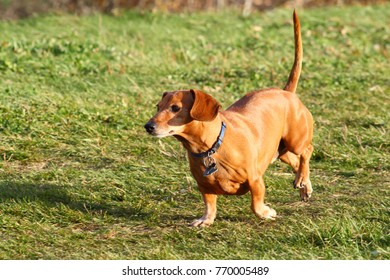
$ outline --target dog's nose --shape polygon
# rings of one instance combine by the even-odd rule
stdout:
[[[156,128],[156,123],[155,123],[151,121],[150,121],[146,123],[144,127],[149,134],[150,132],[150,134],[154,132]]]

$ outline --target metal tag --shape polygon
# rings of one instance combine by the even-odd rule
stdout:
[[[212,163],[211,165],[206,168],[203,174],[204,177],[208,176],[216,172],[217,170],[218,172],[218,167],[217,169],[216,163]]]
[[[206,168],[203,174],[204,177],[208,176],[218,171],[217,164],[215,159],[210,155],[206,157],[203,160],[204,165]]]

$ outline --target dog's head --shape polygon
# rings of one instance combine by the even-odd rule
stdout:
[[[221,106],[213,97],[201,91],[192,89],[187,91],[183,91],[165,92],[157,106],[157,112],[144,126],[147,132],[152,135],[160,138],[172,135],[179,135],[185,132],[186,126],[194,121],[206,122],[215,119]]]

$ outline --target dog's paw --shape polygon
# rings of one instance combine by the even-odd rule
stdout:
[[[313,192],[311,182],[309,178],[305,179],[301,177],[298,177],[294,182],[294,188],[299,189],[300,193],[301,200],[307,202],[311,196],[312,192]]]
[[[195,227],[207,227],[211,225],[212,223],[213,225],[214,220],[209,219],[205,218],[202,217],[202,218],[195,220],[190,224],[190,226]]]
[[[277,214],[275,210],[269,207],[264,205],[262,209],[261,210],[256,212],[256,215],[261,218],[264,219],[274,220],[276,218]]]
[[[312,195],[307,193],[307,191],[306,193],[304,189],[300,189],[300,195],[301,201],[306,202],[308,202],[311,196]]]
[[[274,220],[276,218],[277,214],[275,210],[271,208],[268,207],[269,209],[265,215],[264,213],[262,217],[265,219],[269,219]]]

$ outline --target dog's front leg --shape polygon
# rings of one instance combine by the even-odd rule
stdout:
[[[214,222],[216,215],[216,207],[217,195],[213,194],[206,193],[202,193],[203,198],[205,205],[205,211],[203,217],[200,218],[191,223],[191,226],[198,227],[198,226],[205,227],[210,225]]]
[[[252,201],[251,208],[252,210],[258,217],[266,219],[274,219],[276,216],[276,211],[273,209],[265,205],[264,201],[265,193],[265,185],[262,176],[259,176],[255,181],[249,182],[249,186],[251,193],[252,197]]]

